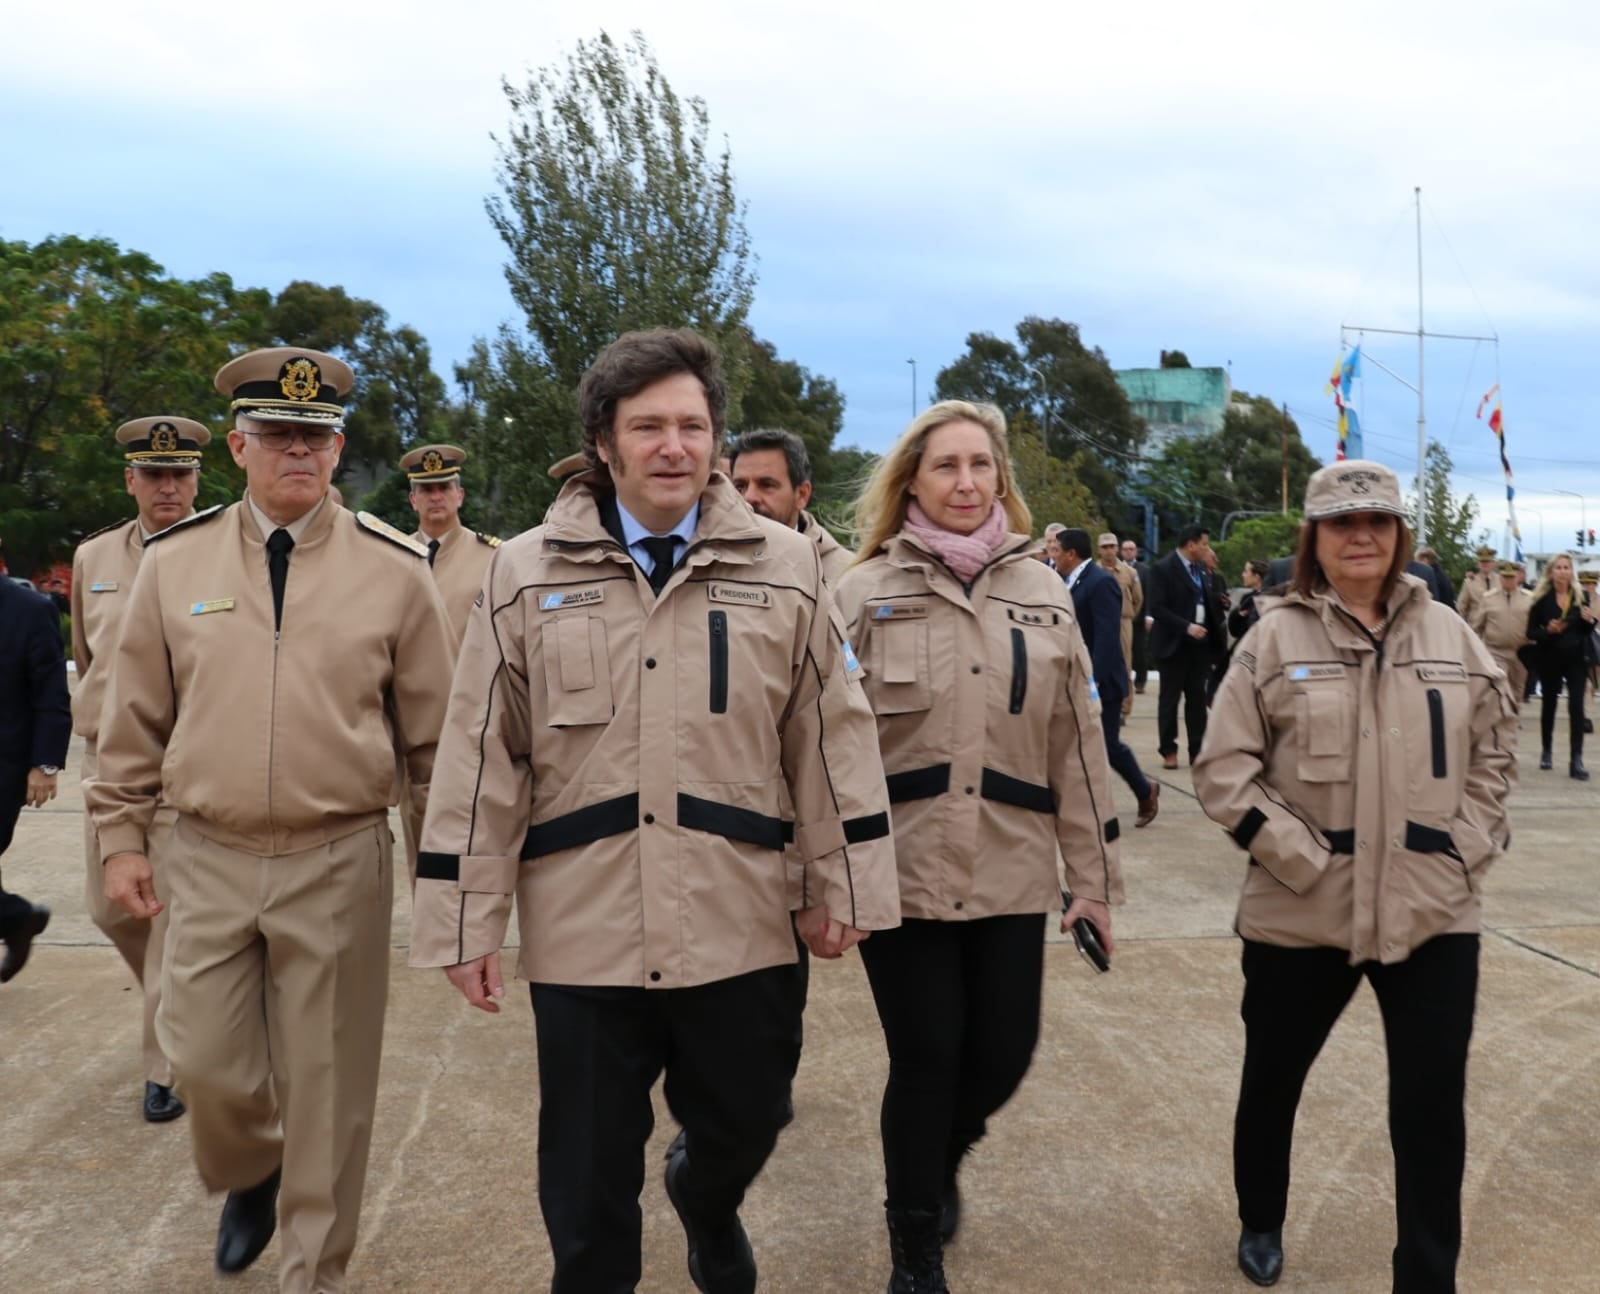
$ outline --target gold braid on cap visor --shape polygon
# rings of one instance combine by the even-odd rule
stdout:
[[[235,399],[230,406],[231,411],[259,418],[265,421],[310,422],[330,424],[336,428],[343,426],[345,411],[340,405],[315,402],[302,402],[260,398]]]

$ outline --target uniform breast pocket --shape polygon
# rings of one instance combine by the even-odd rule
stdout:
[[[604,621],[597,617],[581,615],[557,618],[542,625],[542,646],[547,694],[548,726],[563,727],[609,723],[615,712]]]
[[[1350,781],[1352,777],[1351,729],[1353,722],[1350,698],[1343,687],[1310,687],[1297,693],[1295,698],[1299,748],[1297,775],[1302,782],[1321,783]]]
[[[926,617],[873,624],[871,630],[871,658],[868,673],[868,691],[875,713],[882,715],[924,711],[930,708],[932,695],[928,622]]]

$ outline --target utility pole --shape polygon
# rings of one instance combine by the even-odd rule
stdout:
[[[1281,513],[1287,515],[1288,508],[1287,421],[1287,406],[1284,402],[1281,409],[1281,435],[1280,439],[1281,467]]]
[[[913,421],[917,415],[917,361],[913,358],[908,358],[907,362],[911,369],[911,416]]]

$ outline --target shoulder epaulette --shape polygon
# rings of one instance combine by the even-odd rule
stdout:
[[[420,543],[380,518],[366,511],[359,511],[354,514],[356,521],[360,527],[370,533],[386,539],[416,556],[426,559],[427,549]]]
[[[500,547],[503,541],[500,538],[479,532],[473,532],[479,542],[493,548]]]
[[[101,528],[82,537],[78,542],[80,546],[92,540],[123,528],[130,524],[130,519],[125,519]],[[138,520],[134,517],[133,521]]]
[[[198,512],[178,522],[151,536],[145,542],[146,546],[185,530],[213,519],[222,513],[228,505],[219,504]]]

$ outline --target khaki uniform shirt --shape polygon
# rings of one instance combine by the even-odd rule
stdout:
[[[603,521],[598,475],[586,472],[567,481],[543,524],[503,544],[493,558],[485,598],[469,618],[419,856],[410,957],[416,966],[458,965],[501,948],[515,895],[521,934],[521,973],[532,982],[665,988],[695,986],[795,960],[785,873],[785,846],[806,865],[802,900],[863,931],[897,926],[899,907],[886,793],[871,714],[821,570],[818,546],[794,530],[755,516],[720,475],[701,496],[697,530],[660,596]]]
[[[959,920],[1052,910],[1060,904],[1057,849],[1074,896],[1114,903],[1122,900],[1118,837],[1106,752],[1089,658],[1074,618],[1070,596],[1060,577],[1033,559],[1033,544],[1026,536],[1010,535],[1002,556],[978,574],[969,593],[948,569],[909,535],[900,534],[873,558],[850,568],[839,584],[840,605],[864,667],[891,797],[903,914],[912,918]]]
[[[109,659],[146,545],[138,517],[85,538],[74,553],[71,590],[72,655],[77,675],[72,704],[74,731],[92,745],[98,737]]]
[[[1532,593],[1519,587],[1508,594],[1497,587],[1488,593],[1476,595],[1473,619],[1469,622],[1490,649],[1497,653],[1513,652],[1528,643],[1528,619],[1533,606]]]
[[[1492,572],[1486,576],[1475,568],[1465,576],[1457,597],[1457,611],[1475,632],[1482,633],[1481,624],[1482,607],[1489,596],[1499,592],[1498,575]]]
[[[1129,625],[1141,614],[1143,606],[1143,588],[1137,573],[1132,565],[1118,559],[1114,566],[1104,568],[1116,578],[1122,589],[1122,620]]]
[[[392,795],[396,741],[404,752],[414,796],[425,797],[454,660],[448,625],[425,559],[398,531],[376,534],[344,508],[319,506],[290,555],[281,630],[276,630],[262,528],[248,502],[198,515],[150,540],[140,566],[107,678],[97,776],[84,787],[105,857],[142,851],[158,793],[203,834],[231,848],[263,856],[300,852],[384,820]]]
[[[502,542],[498,539],[458,525],[441,537],[431,569],[445,607],[454,646],[459,646],[472,605],[481,590],[494,551]],[[431,538],[419,530],[410,536],[426,550]]]
[[[797,529],[817,545],[823,575],[833,589],[837,589],[839,580],[854,558],[854,554],[838,543],[829,530],[809,512],[802,511]]]
[[[1482,876],[1509,843],[1507,802],[1516,772],[1515,704],[1502,670],[1457,614],[1431,599],[1420,579],[1403,575],[1388,604],[1390,623],[1381,644],[1376,644],[1331,594],[1267,599],[1249,639],[1236,651],[1211,708],[1206,737],[1192,774],[1201,807],[1251,855],[1236,922],[1242,937],[1277,945],[1348,948],[1351,962],[1399,962],[1434,935],[1478,931]]]

